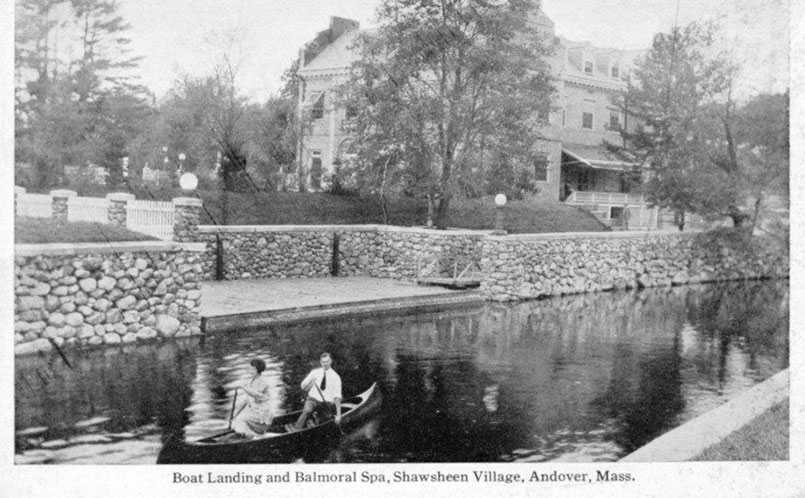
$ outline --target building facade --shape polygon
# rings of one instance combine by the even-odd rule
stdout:
[[[606,221],[621,216],[625,209],[644,203],[641,195],[629,194],[641,176],[641,166],[615,150],[622,144],[620,127],[634,127],[613,104],[613,97],[626,88],[625,78],[641,51],[628,51],[596,47],[587,42],[574,42],[555,36],[554,22],[538,9],[532,21],[545,38],[553,44],[553,54],[550,63],[555,79],[556,92],[546,127],[536,145],[544,154],[544,160],[535,163],[536,197],[543,200],[583,205]],[[352,49],[361,30],[357,22],[332,16],[329,28],[319,33],[314,41],[300,52],[300,74],[299,113],[306,123],[299,142],[300,174],[306,175],[308,187],[314,190],[324,188],[336,165],[349,158],[350,139],[343,124],[349,118],[347,110],[338,106],[333,89],[347,79],[349,67],[357,55]]]

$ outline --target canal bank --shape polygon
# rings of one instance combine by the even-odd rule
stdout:
[[[202,331],[209,333],[279,324],[283,324],[345,316],[390,313],[404,314],[438,310],[443,308],[463,306],[480,305],[486,300],[477,290],[450,290],[435,286],[424,286],[399,280],[362,277],[322,277],[309,278],[258,279],[231,281],[203,281],[202,286],[203,299],[200,308]]]
[[[749,390],[740,396],[665,434],[623,458],[620,462],[677,462],[694,460],[705,451],[723,441],[729,436],[741,430],[770,409],[786,401],[790,394],[790,370],[786,369]]]

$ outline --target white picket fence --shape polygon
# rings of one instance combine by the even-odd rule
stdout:
[[[145,200],[128,201],[127,208],[127,228],[159,238],[163,240],[171,240],[173,236],[174,207],[172,202],[168,202]]]
[[[174,207],[172,202],[166,202],[146,200],[134,200],[127,203],[127,228],[139,232],[153,236],[163,240],[171,240],[173,236]],[[81,197],[68,197],[68,220],[102,223],[108,223],[108,210],[110,201],[105,198]],[[48,194],[40,194],[22,193],[17,196],[17,216],[27,217],[52,218],[52,196]]]
[[[17,200],[17,215],[25,217],[48,218],[52,217],[52,197],[48,194],[36,194],[27,193],[20,194]]]
[[[81,221],[103,223],[108,223],[108,214],[109,200],[105,198],[83,197],[70,197],[68,200],[68,221]]]

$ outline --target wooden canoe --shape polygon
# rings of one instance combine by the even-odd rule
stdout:
[[[308,427],[298,431],[288,430],[297,420],[302,410],[293,412],[276,417],[267,433],[259,438],[251,439],[240,438],[232,429],[193,441],[184,441],[172,435],[164,443],[157,459],[157,464],[216,463],[265,463],[291,461],[296,458],[325,449],[338,439],[344,430],[354,427],[367,420],[379,407],[382,396],[377,384],[373,383],[371,387],[364,392],[342,402],[342,417],[340,427],[331,418],[315,423],[308,423]]]

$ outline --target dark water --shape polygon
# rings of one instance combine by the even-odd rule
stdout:
[[[497,304],[418,315],[334,320],[321,323],[280,327],[185,341],[16,359],[16,463],[153,463],[167,433],[195,439],[226,427],[235,386],[248,376],[248,361],[256,357],[266,360],[277,410],[299,410],[303,396],[298,385],[324,349],[332,353],[347,396],[358,393],[377,380],[384,394],[382,410],[372,422],[349,435],[321,459],[332,462],[615,461],[665,432],[725,402],[788,366],[788,282],[754,282],[582,295],[517,304]]]

